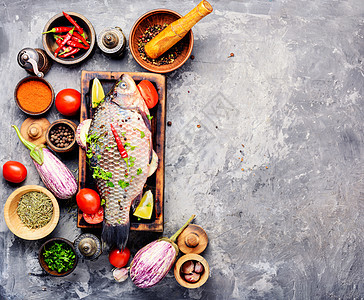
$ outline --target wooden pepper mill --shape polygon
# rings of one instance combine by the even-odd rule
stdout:
[[[211,5],[208,1],[203,0],[192,10],[187,14],[181,18],[172,23],[150,41],[145,45],[145,51],[148,56],[153,59],[157,58],[168,50],[185,36],[192,27],[205,16],[211,13],[213,9]]]

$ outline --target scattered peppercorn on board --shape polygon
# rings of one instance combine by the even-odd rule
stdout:
[[[91,100],[91,91],[93,79],[98,78],[102,85],[106,95],[113,86],[118,78],[125,73],[130,75],[137,84],[142,80],[149,80],[154,84],[157,90],[159,98],[158,104],[150,110],[152,127],[153,147],[158,156],[159,161],[157,170],[153,175],[149,177],[144,187],[143,193],[148,190],[152,191],[154,198],[154,208],[152,216],[150,220],[139,220],[130,213],[131,222],[130,227],[131,230],[142,231],[163,232],[163,214],[164,192],[164,160],[165,138],[166,92],[166,80],[164,75],[151,73],[121,72],[104,72],[82,71],[81,76],[81,97],[80,122],[88,118],[92,118],[93,112]],[[79,188],[89,187],[95,189],[95,184],[88,168],[86,158],[86,151],[79,147],[79,175],[78,182]],[[103,224],[89,224],[82,218],[82,212],[78,209],[77,223],[77,227],[82,228],[101,228]]]

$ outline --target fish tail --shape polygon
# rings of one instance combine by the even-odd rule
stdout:
[[[103,230],[102,231],[102,239],[107,245],[111,247],[115,245],[118,249],[123,250],[127,244],[130,227],[130,222],[129,219],[127,223],[114,225],[104,222]]]

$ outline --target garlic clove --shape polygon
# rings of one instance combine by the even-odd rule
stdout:
[[[185,280],[191,283],[193,283],[197,282],[200,278],[200,274],[198,273],[193,272],[190,274],[185,274],[184,276]]]
[[[194,272],[197,273],[202,273],[204,271],[204,267],[200,262],[196,262],[194,269]]]
[[[181,269],[182,273],[187,274],[191,274],[194,270],[195,266],[193,261],[191,260],[189,261],[187,261],[183,264]]]
[[[116,268],[113,272],[114,279],[118,282],[122,282],[126,280],[128,278],[128,274],[129,272],[128,268]]]

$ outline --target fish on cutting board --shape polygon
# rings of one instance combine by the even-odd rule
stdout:
[[[87,137],[87,156],[90,162],[90,167],[101,197],[105,202],[105,214],[102,235],[103,241],[110,246],[116,245],[119,249],[123,249],[127,243],[130,225],[129,214],[131,205],[140,199],[143,188],[148,176],[153,151],[152,146],[152,137],[149,111],[133,79],[127,74],[123,74],[116,83],[112,90],[107,94],[103,102],[96,108]]]

